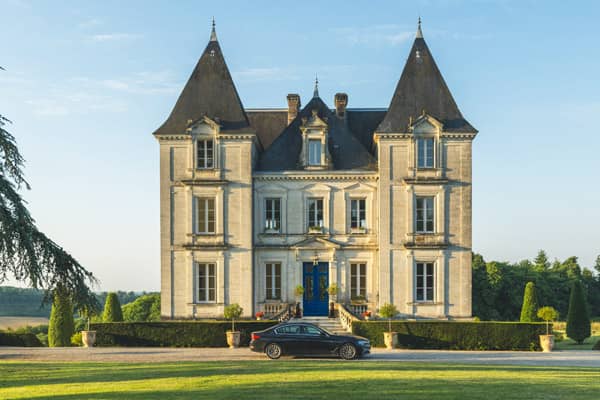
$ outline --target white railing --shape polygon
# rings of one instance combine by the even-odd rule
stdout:
[[[352,332],[352,322],[355,321],[359,321],[359,319],[346,309],[344,305],[340,304],[338,304],[338,315],[340,322],[345,330],[348,332]]]
[[[349,311],[356,316],[362,316],[364,312],[365,312],[369,309],[369,305],[366,303],[362,304],[349,304],[345,306],[348,310]]]
[[[288,309],[288,303],[263,303],[262,306],[262,311],[264,312],[265,316],[263,316],[267,319],[270,319],[275,317],[281,314]]]

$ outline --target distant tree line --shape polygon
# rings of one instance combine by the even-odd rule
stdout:
[[[533,261],[525,260],[515,264],[495,261],[486,262],[480,254],[473,254],[473,315],[483,320],[496,320],[519,321],[523,302],[523,295],[525,287],[528,282],[534,282],[537,294],[537,306],[553,306],[560,313],[560,319],[564,320],[568,314],[570,292],[574,281],[580,281],[590,316],[600,317],[600,255],[592,268],[597,272],[594,276],[591,269],[583,268],[579,265],[577,257],[570,257],[563,261],[556,260],[550,263],[545,252],[541,250]]]
[[[50,317],[51,304],[42,304],[45,294],[44,290],[29,288],[20,288],[8,286],[0,286],[0,316],[17,316]],[[149,292],[117,291],[116,294],[121,305],[132,302],[139,297]],[[108,292],[98,292],[94,294],[98,301],[101,305],[105,304]]]

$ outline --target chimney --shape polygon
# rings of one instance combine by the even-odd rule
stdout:
[[[344,119],[346,114],[346,108],[348,101],[348,95],[345,93],[336,93],[334,98],[334,102],[336,111],[336,116],[339,118]]]
[[[295,119],[298,114],[299,111],[301,106],[300,96],[297,94],[288,94],[287,96],[288,110],[288,125]]]

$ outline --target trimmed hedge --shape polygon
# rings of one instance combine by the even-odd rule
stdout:
[[[125,346],[178,347],[227,347],[226,338],[226,331],[231,329],[231,321],[179,321],[165,322],[129,322],[97,323],[91,324],[91,330],[97,331],[96,346]],[[278,323],[275,321],[236,321],[236,330],[241,331],[241,346],[249,346],[251,332],[263,330]]]
[[[4,332],[0,331],[0,346],[7,346],[30,347],[43,347],[43,345],[35,334],[31,333],[26,333]]]
[[[410,349],[436,349],[459,350],[540,350],[539,339],[539,334],[545,334],[545,324],[541,323],[487,322],[427,321],[392,321],[392,330],[398,333],[398,347]],[[352,330],[354,334],[368,338],[375,347],[384,346],[383,337],[383,332],[388,331],[388,321],[353,321]]]

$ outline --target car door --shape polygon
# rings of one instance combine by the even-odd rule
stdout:
[[[276,336],[275,341],[277,341],[283,348],[284,353],[293,355],[294,354],[302,354],[301,349],[302,338],[301,331],[301,326],[297,324],[287,324],[276,329]]]
[[[328,335],[316,327],[308,325],[304,325],[302,328],[302,337],[303,346],[302,344],[303,353],[308,355],[329,354],[329,344]]]

